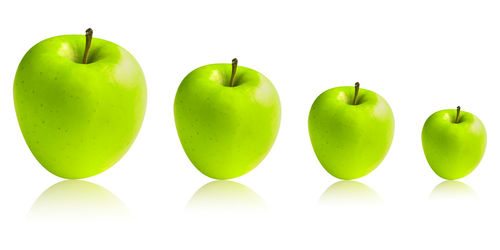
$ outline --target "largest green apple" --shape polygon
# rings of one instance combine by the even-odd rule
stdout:
[[[116,163],[127,151],[132,144],[140,129],[146,109],[146,87],[144,75],[139,65],[132,55],[118,45],[108,41],[91,37],[91,30],[89,29],[86,37],[82,35],[66,35],[49,38],[37,44],[28,51],[20,63],[14,80],[14,103],[20,127],[26,142],[34,156],[48,171],[63,178],[74,179],[89,177],[104,171]]]
[[[196,69],[185,77],[179,87],[175,98],[174,109],[175,122],[180,140],[186,154],[195,167],[204,174],[214,179],[228,179],[240,176],[255,168],[264,158],[270,150],[276,138],[279,128],[281,113],[280,101],[276,89],[265,76],[254,70],[236,65],[237,61],[233,59],[233,64],[211,64]]]
[[[360,89],[357,82],[355,87],[340,87],[329,89],[317,97],[311,108],[309,116],[309,132],[312,145],[318,159],[324,168],[332,175],[338,178],[347,180],[359,178],[366,175],[372,171],[381,163],[388,151],[392,142],[394,130],[394,119],[392,111],[386,100],[374,92],[364,89]]]

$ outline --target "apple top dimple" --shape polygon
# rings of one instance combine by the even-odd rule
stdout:
[[[53,55],[66,59],[73,63],[84,65],[82,61],[84,55],[85,45],[85,36],[79,35],[63,35],[46,39],[33,47],[32,49],[43,49],[40,47],[46,47],[45,50],[51,50],[55,53],[47,53],[46,56]],[[118,62],[123,49],[117,45],[109,41],[97,38],[93,38],[91,47],[90,47],[87,64],[93,64],[105,60],[108,64],[114,61]]]
[[[427,119],[426,123],[434,120],[438,120],[444,123],[448,124],[449,127],[453,127],[462,129],[467,127],[475,133],[479,133],[483,130],[484,126],[479,118],[473,114],[465,111],[461,111],[459,115],[458,124],[456,121],[457,109],[444,109],[446,110],[441,110],[434,113]]]
[[[235,88],[243,85],[247,83],[254,82],[256,78],[255,79],[254,73],[255,74],[262,75],[259,73],[251,69],[242,66],[238,66],[232,87],[230,85],[231,74],[232,68],[231,64],[226,64],[215,64],[205,65],[195,70],[198,71],[205,71],[209,76],[210,81],[219,85],[223,87],[227,87]],[[254,74],[248,74],[253,72]]]
[[[364,104],[366,104],[372,101],[372,100],[376,100],[378,98],[369,98],[375,93],[365,89],[359,89],[359,95],[358,93],[356,104],[353,104],[354,94],[355,96],[354,89],[354,88],[349,86],[345,86],[343,87],[339,87],[333,88],[329,90],[337,100],[348,105],[353,106],[360,106]],[[334,92],[338,92],[335,95]]]
[[[445,110],[444,110],[436,112],[436,113],[441,112],[443,113],[442,119],[443,119],[448,122],[454,124],[464,124],[473,121],[472,113],[471,115],[470,113],[463,111],[461,111],[458,119],[458,122],[456,122],[457,117],[456,110],[454,109],[447,109]]]

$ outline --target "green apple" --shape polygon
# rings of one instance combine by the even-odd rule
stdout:
[[[116,163],[127,151],[138,134],[145,114],[147,93],[144,75],[138,63],[131,54],[116,44],[102,39],[92,38],[92,30],[88,29],[86,35],[66,35],[53,37],[40,42],[30,49],[19,64],[14,83],[14,102],[18,120],[23,135],[28,146],[35,157],[48,171],[62,178],[74,179],[85,178],[101,173]]]
[[[394,119],[392,111],[385,99],[371,91],[359,88],[359,82],[353,87],[340,87],[329,89],[317,97],[311,108],[308,119],[310,139],[315,153],[318,159],[327,172],[338,178],[348,180],[363,177],[375,169],[383,160],[391,145],[394,132]]]
[[[457,109],[447,109],[436,112],[427,119],[423,127],[422,134],[422,144],[425,156],[430,166],[437,175],[445,179],[452,180],[458,179],[466,176],[472,172],[480,162],[485,151],[487,138],[485,127],[479,118],[470,113],[461,110],[459,106]]]
[[[240,176],[255,168],[265,157],[272,147],[279,129],[281,114],[280,100],[277,92],[273,85],[265,76],[254,70],[245,67],[237,66],[237,60],[233,59],[233,64],[213,64],[200,67],[188,74],[181,83],[177,91],[174,104],[174,113],[176,126],[180,141],[186,154],[192,163],[200,172],[214,179],[228,179]]]

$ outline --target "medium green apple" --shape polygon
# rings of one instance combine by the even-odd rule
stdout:
[[[200,172],[214,179],[228,179],[240,176],[254,169],[265,157],[272,147],[279,129],[281,114],[281,108],[278,93],[272,84],[265,76],[254,70],[245,67],[237,66],[237,60],[233,59],[233,64],[213,64],[200,67],[188,74],[181,83],[177,91],[174,104],[174,114],[176,126],[180,141],[186,154],[192,163]]]
[[[359,82],[353,87],[338,87],[327,90],[317,97],[311,108],[308,119],[310,139],[315,153],[322,166],[332,175],[338,178],[348,180],[363,177],[375,169],[383,160],[391,145],[394,132],[394,119],[392,111],[385,99],[371,91],[359,88]]]
[[[138,63],[131,54],[116,44],[102,39],[92,38],[92,30],[88,29],[86,35],[66,35],[53,37],[40,42],[30,49],[19,64],[14,83],[14,102],[18,120],[23,135],[28,146],[35,157],[48,171],[63,178],[74,179],[85,178],[101,173],[116,163],[127,151],[138,134],[144,117],[146,106],[146,87],[144,75]]]
[[[437,175],[445,179],[452,180],[458,179],[466,176],[472,172],[480,162],[484,154],[486,146],[487,139],[485,127],[479,118],[470,113],[464,111],[460,111],[460,106],[455,109],[447,109],[436,112],[427,119],[423,127],[422,134],[422,144],[425,156],[430,166]]]

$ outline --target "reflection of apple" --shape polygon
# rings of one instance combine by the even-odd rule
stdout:
[[[258,211],[265,210],[266,205],[263,199],[251,189],[244,185],[236,182],[225,180],[217,180],[206,184],[200,188],[198,190],[192,197],[186,207],[186,210],[191,211],[201,211],[220,212],[224,213],[228,212],[251,211]]]
[[[195,167],[204,174],[214,179],[228,179],[240,176],[255,168],[265,157],[270,150],[278,133],[281,112],[278,94],[271,82],[264,76],[256,71],[245,67],[237,66],[237,61],[233,59],[233,64],[214,64],[201,67],[193,71],[186,76],[180,85],[175,98],[174,109],[175,122],[180,140],[186,154]]]
[[[362,183],[356,181],[348,180],[341,180],[329,186],[325,192],[321,196],[319,201],[319,205],[366,205],[383,203],[382,199],[375,190],[368,186]]]
[[[391,109],[386,101],[379,95],[371,91],[359,88],[359,83],[354,87],[340,87],[329,89],[317,97],[311,108],[309,116],[309,132],[312,145],[318,159],[324,168],[335,177],[342,179],[355,179],[366,175],[375,169],[383,160],[391,145],[394,131],[394,118]]]
[[[72,179],[89,177],[101,173],[117,162],[127,151],[132,144],[141,127],[146,107],[146,85],[142,70],[134,57],[121,47],[108,41],[91,37],[92,33],[89,28],[87,37],[80,35],[66,35],[49,38],[37,44],[26,53],[17,70],[14,85],[14,102],[20,127],[27,144],[35,157],[47,170],[60,177]]]
[[[459,181],[453,180],[445,180],[436,186],[431,193],[429,197],[430,200],[444,200],[455,201],[459,199],[477,199],[478,197],[475,191],[471,187],[466,184]]]
[[[81,180],[65,180],[51,186],[43,192],[33,205],[27,217],[36,220],[45,220],[53,222],[58,221],[64,222],[79,221],[102,221],[128,218],[130,214],[127,207],[121,200],[108,190],[96,184]]]
[[[485,151],[487,138],[485,128],[480,119],[470,113],[461,110],[459,106],[456,110],[452,109],[442,110],[434,113],[425,122],[422,132],[422,144],[425,156],[429,164],[435,173],[442,178],[452,180],[461,178],[466,176],[472,172],[480,162]]]

